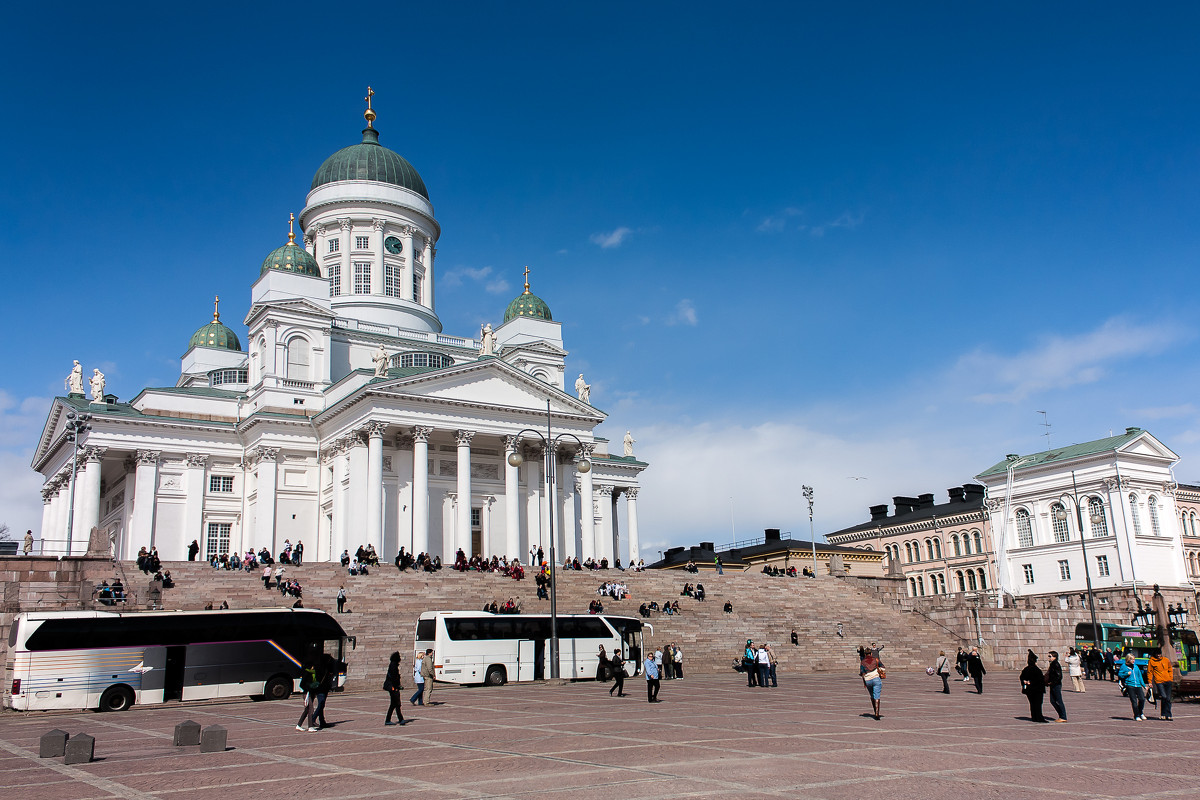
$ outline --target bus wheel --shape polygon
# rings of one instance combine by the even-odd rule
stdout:
[[[98,709],[102,712],[115,712],[128,710],[134,703],[135,698],[133,692],[129,687],[122,685],[110,686],[102,695],[99,701]]]
[[[485,685],[497,686],[504,685],[507,681],[506,669],[502,666],[491,666],[487,671],[485,678]]]
[[[292,678],[281,675],[277,675],[268,680],[265,685],[263,698],[267,700],[283,700],[287,699],[291,696],[294,683]]]

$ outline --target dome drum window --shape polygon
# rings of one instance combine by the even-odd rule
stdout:
[[[411,368],[423,368],[442,369],[453,365],[453,358],[440,353],[424,352],[399,353],[391,358],[390,367]]]
[[[223,369],[210,371],[208,375],[210,387],[216,387],[229,384],[237,384],[244,385],[248,383],[248,369]]]

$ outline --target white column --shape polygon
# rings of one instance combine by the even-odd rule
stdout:
[[[161,455],[158,451],[139,450],[136,454],[137,463],[134,480],[133,516],[124,557],[128,559],[135,557],[139,548],[151,546],[154,542],[158,462]]]
[[[510,559],[521,556],[520,548],[519,527],[520,514],[519,467],[508,464],[508,457],[515,452],[520,443],[516,437],[509,436],[504,439],[505,499],[505,536],[504,555]]]
[[[278,551],[275,545],[277,472],[278,450],[273,448],[259,448],[257,452],[257,480],[256,517],[254,531],[254,548],[256,552],[265,546],[275,556]]]
[[[344,550],[348,549],[347,534],[348,511],[347,507],[348,501],[346,485],[348,466],[348,440],[342,439],[335,442],[332,447],[333,468],[332,487],[332,501],[331,560],[337,561]]]
[[[544,545],[542,540],[541,521],[542,515],[541,506],[541,499],[543,480],[541,473],[541,466],[545,456],[539,452],[536,456],[532,452],[525,458],[526,484],[526,517],[527,539],[521,561],[531,561],[528,551]]]
[[[435,251],[432,238],[426,237],[424,243],[424,254],[423,261],[425,269],[425,277],[422,304],[431,309],[434,308],[434,277],[433,262]]]
[[[46,553],[48,548],[50,553],[61,552],[62,545],[65,540],[67,521],[71,506],[72,500],[66,479],[60,476],[56,483],[56,493],[53,503],[53,533],[51,537],[52,542],[42,544],[42,552]]]
[[[481,554],[483,558],[490,559],[493,554],[499,555],[492,539],[493,531],[491,510],[496,498],[492,496],[483,496],[481,503]]]
[[[44,542],[52,537],[54,502],[57,493],[57,489],[53,486],[53,482],[51,481],[46,484],[42,487],[43,507],[42,520],[39,537]],[[19,552],[23,553],[23,548]]]
[[[614,563],[614,539],[612,521],[612,499],[613,487],[609,485],[602,485],[598,488],[599,500],[600,526],[597,535],[597,546],[596,559],[607,558],[611,567]]]
[[[352,557],[359,546],[369,543],[365,536],[367,528],[366,515],[367,507],[368,447],[359,435],[353,435],[349,440],[348,465],[347,518],[346,522],[347,536],[347,546]]]
[[[377,553],[382,560],[386,557],[383,548],[383,443],[382,438],[386,423],[380,422],[372,422],[367,424],[368,445],[367,449],[366,500],[365,520],[366,524],[366,542],[374,546]]]
[[[399,231],[402,244],[402,256],[404,263],[401,274],[402,297],[407,300],[412,300],[413,277],[415,273],[413,236],[417,229],[411,226],[404,226]]]
[[[340,232],[339,237],[341,268],[341,296],[353,294],[353,283],[354,279],[351,255],[353,243],[353,235],[351,219],[339,219]]]
[[[639,489],[635,487],[625,490],[627,502],[627,533],[629,553],[629,564],[634,565],[640,558],[640,548],[636,502],[638,495]]]
[[[593,472],[590,470],[581,474],[580,525],[581,550],[580,555],[581,561],[597,557],[594,509],[593,482]],[[595,446],[591,444],[585,443],[582,449],[581,457],[590,458]]]
[[[558,555],[560,565],[566,557],[575,558],[578,552],[578,522],[576,512],[577,486],[577,479],[573,463],[563,464],[562,471],[562,481],[559,485],[561,494],[561,508],[560,521],[562,533],[563,549]]]
[[[384,264],[383,232],[385,221],[376,217],[372,222],[371,244],[372,256],[371,291],[372,295],[384,295],[383,263]],[[382,559],[383,554],[378,552]]]
[[[473,555],[471,551],[471,501],[470,444],[475,432],[467,430],[457,430],[455,434],[457,445],[457,492],[458,498],[457,517],[455,529],[455,550],[460,549],[469,557]]]
[[[428,529],[429,523],[428,462],[428,440],[433,431],[432,427],[415,426],[412,431],[413,441],[413,541],[412,548],[415,556],[428,551],[429,545]]]
[[[87,457],[82,483],[84,487],[82,497],[83,519],[76,515],[76,532],[73,538],[72,553],[86,554],[92,528],[99,525],[102,458],[107,449],[100,447],[88,447]],[[77,478],[77,484],[81,483]]]
[[[186,549],[194,538],[200,545],[203,553],[204,546],[203,515],[205,470],[209,457],[205,454],[190,453],[185,455],[185,473],[184,478],[185,498],[183,530],[175,533],[171,540],[160,542],[159,550],[162,560],[186,560]]]

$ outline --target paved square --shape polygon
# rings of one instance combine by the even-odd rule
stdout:
[[[90,798],[303,798],[307,800],[400,797],[442,798],[557,797],[738,798],[1001,798],[1200,798],[1200,713],[1193,703],[1176,703],[1174,723],[1158,721],[1155,707],[1146,707],[1150,721],[1133,723],[1129,704],[1111,683],[1089,682],[1087,694],[1066,693],[1069,724],[1032,724],[1015,673],[989,673],[983,696],[956,682],[949,697],[940,693],[940,682],[921,674],[892,673],[886,681],[880,722],[866,715],[870,703],[855,675],[783,676],[778,689],[748,689],[740,676],[732,673],[663,683],[660,705],[647,704],[642,680],[627,681],[628,699],[609,698],[608,686],[589,682],[558,687],[535,685],[438,690],[439,706],[405,709],[409,725],[384,727],[385,693],[333,695],[326,713],[332,727],[317,733],[295,731],[299,699],[274,703],[239,702],[139,708],[116,714],[0,714],[0,763],[6,796],[26,800]],[[55,727],[96,736],[96,762],[66,767],[60,759],[37,759],[39,735]],[[230,750],[215,755],[171,746],[174,725],[185,719],[228,728]]]

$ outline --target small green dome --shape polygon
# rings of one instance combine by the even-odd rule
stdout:
[[[504,323],[518,317],[529,317],[552,320],[551,312],[547,304],[540,298],[529,291],[528,285],[526,285],[525,291],[508,305],[504,315]]]
[[[189,343],[189,349],[196,346],[218,349],[225,349],[235,351],[241,351],[240,342],[234,331],[220,322],[218,317],[214,313],[214,320],[200,328],[192,336]]]
[[[424,182],[413,166],[397,153],[380,145],[378,139],[378,131],[369,127],[364,129],[362,143],[343,148],[327,158],[315,174],[310,190],[323,185],[340,181],[361,180],[381,182],[408,189],[429,200],[429,196]]]
[[[271,252],[264,260],[260,271],[260,275],[272,269],[291,272],[312,277],[321,277],[321,273],[315,258],[302,247],[297,245],[292,240]]]

